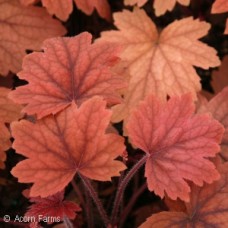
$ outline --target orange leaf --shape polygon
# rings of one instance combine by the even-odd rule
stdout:
[[[155,14],[156,16],[160,16],[166,12],[167,11],[172,11],[174,7],[177,2],[183,5],[188,6],[190,4],[190,0],[158,0],[154,0],[154,4]],[[140,7],[142,6],[149,0],[124,0],[124,4],[127,5],[133,5],[137,4],[139,8]]]
[[[190,0],[165,0],[167,1],[161,0],[155,0],[154,3],[155,14],[156,16],[160,16],[164,14],[167,11],[172,11],[174,7],[177,2],[183,5],[188,6],[190,4]]]
[[[77,5],[78,9],[82,10],[85,14],[90,15],[93,13],[94,9],[96,9],[99,15],[103,18],[109,21],[111,20],[111,10],[107,0],[74,0],[75,4]],[[45,6],[46,7],[48,12],[52,15],[54,14],[59,18],[65,22],[68,18],[73,9],[72,0],[41,0],[44,7]],[[37,0],[20,0],[23,5],[27,5],[32,4]]]
[[[220,148],[218,144],[221,140],[224,130],[221,124],[207,115],[193,115],[194,111],[193,103],[190,94],[180,97],[173,97],[167,102],[162,102],[154,96],[148,96],[135,111],[130,118],[127,127],[130,139],[135,146],[141,149],[147,154],[148,158],[146,164],[145,173],[149,190],[153,191],[161,197],[163,197],[165,191],[171,199],[176,200],[177,197],[188,202],[190,189],[186,180],[191,180],[196,184],[202,186],[203,182],[211,183],[220,177],[214,166],[206,157],[214,157],[219,152]]]
[[[213,3],[211,13],[215,14],[218,13],[224,13],[228,11],[228,1],[226,0],[217,0]]]
[[[73,100],[79,105],[85,100],[96,95],[102,96],[108,100],[109,104],[114,104],[120,102],[120,95],[115,91],[124,86],[123,79],[111,71],[111,66],[115,64],[118,60],[117,56],[119,52],[119,47],[107,43],[91,44],[91,35],[86,32],[71,38],[53,38],[45,41],[43,45],[44,52],[40,53],[32,53],[24,58],[23,70],[17,74],[22,79],[29,81],[29,84],[18,88],[9,95],[15,102],[29,104],[22,110],[29,114],[36,114],[39,119],[51,113],[54,114],[68,106]]]
[[[47,14],[45,10],[38,7],[31,6],[27,7],[20,5],[18,1],[14,0],[1,0],[0,15],[0,37],[1,41],[0,54],[0,74],[6,75],[9,70],[15,73],[19,71],[21,67],[22,59],[26,54],[25,50],[30,49],[35,50],[40,49],[42,42],[46,39],[55,36],[63,35],[66,32],[64,28],[58,21],[53,19]]]
[[[207,184],[201,188],[200,188],[192,184],[191,198],[190,203],[186,204],[188,209],[187,213],[179,212],[163,212],[153,215],[147,219],[147,221],[140,226],[140,228],[163,227],[181,228],[184,227],[227,227],[228,225],[228,163],[227,163],[219,167],[219,170],[221,174],[221,180],[217,181],[210,185]]]
[[[109,21],[111,20],[111,12],[110,7],[107,1],[108,0],[74,0],[77,7],[85,13],[85,14],[90,15],[93,13],[94,9],[96,9],[99,15],[103,18]]]
[[[124,4],[127,5],[132,5],[130,6],[137,4],[138,7],[140,7],[144,5],[148,0],[124,0]]]
[[[6,156],[5,151],[9,149],[11,145],[10,138],[10,134],[8,130],[5,125],[5,123],[10,123],[15,120],[17,120],[20,116],[20,114],[21,106],[12,102],[11,100],[7,98],[8,94],[10,91],[10,89],[0,87],[0,168],[4,168],[4,163],[2,163],[6,160]]]
[[[219,13],[223,13],[228,12],[228,1],[226,0],[217,0],[213,3],[211,13],[215,14]],[[227,18],[226,25],[225,29],[224,34],[228,34],[228,20]]]
[[[42,0],[42,3],[44,7],[46,7],[49,14],[54,15],[60,19],[64,21],[66,21],[68,18],[73,9],[73,7],[72,0]]]
[[[47,10],[49,14],[54,15],[60,19],[64,21],[66,21],[68,18],[73,9],[73,7],[72,0],[42,0],[42,3],[44,7],[46,7]],[[20,0],[21,4],[27,6],[35,3],[39,1],[40,0]]]
[[[205,35],[210,27],[208,23],[195,20],[191,17],[175,21],[163,30],[159,36],[154,24],[144,11],[137,8],[132,12],[126,10],[122,12],[114,14],[115,22],[120,31],[113,31],[103,32],[101,40],[105,40],[111,42],[121,44],[125,48],[121,55],[122,59],[128,62],[128,66],[131,77],[129,81],[129,86],[127,91],[125,92],[123,104],[117,105],[114,109],[119,115],[115,122],[127,117],[129,112],[147,95],[152,93],[164,100],[169,96],[179,95],[190,92],[196,97],[196,92],[201,89],[200,80],[192,65],[206,69],[217,66],[221,63],[216,55],[216,50],[197,40]]]
[[[111,112],[105,109],[106,103],[96,96],[85,102],[78,109],[74,103],[55,116],[51,116],[38,120],[36,124],[24,120],[12,123],[12,134],[15,139],[12,147],[19,153],[29,158],[19,163],[12,171],[13,175],[19,178],[19,182],[29,183],[32,182],[35,184],[31,187],[30,197],[38,196],[45,197],[62,190],[72,179],[77,172],[89,178],[102,181],[110,181],[112,176],[118,176],[120,171],[124,170],[125,166],[122,162],[112,160],[123,153],[125,149],[123,138],[116,134],[104,134],[110,120]]]

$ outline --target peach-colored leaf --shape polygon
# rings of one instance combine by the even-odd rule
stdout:
[[[216,13],[224,13],[228,11],[228,1],[226,0],[217,0],[213,3],[211,13],[215,14]]]
[[[217,94],[219,92],[228,85],[228,56],[225,56],[222,61],[222,63],[218,70],[214,70],[212,74],[212,81],[211,83],[215,93]]]
[[[124,4],[127,5],[132,5],[130,6],[137,4],[138,7],[140,7],[144,5],[148,0],[124,0]]]
[[[46,7],[49,14],[54,15],[60,19],[64,21],[66,21],[68,18],[73,9],[73,7],[72,0],[42,0],[42,3],[44,7]]]
[[[95,95],[99,95],[107,99],[109,104],[114,104],[120,102],[120,97],[116,90],[124,86],[123,80],[119,75],[115,75],[110,69],[118,60],[117,56],[120,50],[116,45],[112,45],[108,43],[91,44],[92,36],[86,32],[71,38],[53,38],[45,41],[43,45],[44,52],[40,53],[33,53],[25,57],[23,63],[23,70],[17,74],[22,79],[28,80],[29,84],[18,88],[10,94],[10,98],[19,103],[29,104],[22,110],[29,114],[37,114],[38,119],[51,113],[55,114],[70,104],[73,100],[79,105],[85,100]]]
[[[61,191],[51,196],[44,198],[38,197],[30,198],[30,202],[34,203],[30,206],[28,211],[26,212],[25,217],[30,218],[35,218],[36,222],[38,222],[40,218],[41,214],[43,218],[45,217],[54,218],[58,218],[62,221],[63,220],[65,216],[70,219],[74,219],[76,217],[76,213],[74,212],[78,212],[82,209],[75,203],[68,201],[63,200],[64,198],[64,191]],[[54,222],[55,221],[50,221],[52,222],[47,222],[50,224]]]
[[[224,159],[225,158],[228,162],[228,86],[225,88],[218,94],[212,99],[209,101],[205,108],[206,110],[204,111],[207,111],[211,113],[215,119],[216,119],[224,126],[225,130],[222,141],[221,148],[221,153]]]
[[[228,12],[228,1],[226,0],[217,0],[213,3],[211,13],[215,14]],[[228,18],[226,21],[226,25],[225,29],[224,34],[228,34]]]
[[[194,185],[192,185],[191,195],[190,202],[186,204],[188,210],[186,213],[182,212],[163,212],[153,215],[147,219],[147,221],[140,226],[140,228],[163,227],[181,228],[186,227],[195,227],[199,228],[216,227],[228,227],[228,163],[227,163],[219,167],[219,170],[221,174],[221,179],[217,181],[212,184],[207,184],[201,188]]]
[[[154,0],[154,7],[156,16],[159,16],[163,15],[166,11],[172,11],[174,7],[177,2],[183,5],[188,6],[190,4],[190,0],[164,0],[166,1],[162,0]]]
[[[120,171],[124,170],[125,166],[122,162],[113,160],[118,156],[121,155],[125,149],[124,143],[124,139],[120,136],[116,134],[104,134],[110,120],[111,112],[105,108],[106,104],[101,98],[95,97],[83,103],[78,109],[73,101],[72,105],[62,111],[55,116],[49,116],[37,121],[36,124],[24,120],[12,123],[12,134],[15,139],[13,147],[17,152],[29,158],[17,164],[12,170],[12,174],[19,178],[19,182],[29,183],[33,182],[34,184],[31,189],[30,196],[33,197],[38,196],[45,197],[62,190],[72,179],[77,172],[89,178],[102,181],[111,180],[111,176],[118,176]]]
[[[109,21],[111,20],[111,10],[109,4],[107,0],[74,0],[75,4],[76,4],[78,9],[82,10],[85,14],[90,15],[92,14],[95,9],[96,9],[99,15],[103,18]],[[41,0],[43,5],[44,6],[45,6],[50,14],[54,14],[59,18],[62,20],[66,21],[73,8],[72,0]],[[32,4],[39,0],[20,0],[23,5],[27,5]]]
[[[26,54],[25,49],[37,50],[41,48],[41,43],[46,39],[51,37],[65,34],[65,29],[58,21],[53,19],[47,14],[45,10],[39,7],[32,6],[26,7],[22,6],[17,0],[0,0],[0,43],[1,41],[0,50],[0,74],[6,75],[9,70],[15,73],[19,71],[21,67],[22,59]]]
[[[6,157],[5,151],[10,148],[11,144],[10,139],[10,134],[8,130],[5,125],[5,123],[10,123],[15,120],[17,120],[20,116],[21,106],[12,102],[7,96],[10,91],[10,89],[0,87],[0,168],[4,168],[4,164],[3,162],[5,161]]]
[[[169,96],[179,95],[190,92],[196,97],[196,92],[201,90],[200,79],[192,65],[206,69],[220,65],[220,61],[216,54],[216,50],[197,40],[206,35],[210,26],[208,23],[195,20],[191,17],[174,22],[167,27],[158,35],[155,25],[142,9],[135,8],[133,12],[125,10],[124,12],[114,14],[115,24],[119,29],[119,31],[113,31],[103,32],[101,40],[108,41],[114,43],[122,44],[124,50],[121,55],[122,60],[128,61],[129,72],[131,76],[128,89],[124,95],[124,100],[123,104],[117,105],[113,111],[119,113],[119,117],[115,117],[119,120],[127,117],[129,112],[147,95],[152,93],[164,100]]]
[[[129,136],[132,142],[136,147],[141,149],[147,154],[148,158],[146,164],[145,173],[149,190],[153,191],[163,198],[165,191],[170,198],[175,200],[178,197],[185,201],[189,200],[190,187],[185,180],[191,180],[196,184],[202,186],[203,182],[211,183],[220,177],[213,164],[205,157],[213,157],[219,152],[220,148],[218,144],[221,140],[224,129],[218,121],[214,120],[207,114],[201,115],[194,115],[194,105],[190,94],[179,97],[173,97],[168,102],[164,102],[153,96],[148,96],[132,114],[127,125]]]
[[[99,15],[103,18],[107,20],[110,20],[111,18],[111,12],[110,7],[107,1],[108,0],[74,0],[78,8],[84,12],[85,14],[90,15],[93,13],[94,9],[96,9]]]

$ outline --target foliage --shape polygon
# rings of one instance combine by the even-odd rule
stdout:
[[[228,181],[228,110],[227,49],[221,50],[221,46],[226,44],[225,39],[228,32],[228,22],[227,17],[228,5],[226,0],[217,0],[213,2],[208,0],[114,0],[0,0],[0,129],[0,205],[2,209],[0,220],[2,227],[20,226],[41,227],[150,227],[228,227]],[[7,213],[11,217],[11,221],[5,221]],[[203,73],[210,75],[205,77]]]

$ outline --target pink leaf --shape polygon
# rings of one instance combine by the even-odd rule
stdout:
[[[190,187],[185,180],[191,180],[196,184],[202,186],[204,181],[210,183],[219,178],[219,174],[212,163],[205,157],[214,157],[219,152],[220,148],[218,144],[221,140],[224,130],[221,124],[207,115],[194,115],[194,108],[191,96],[188,94],[181,97],[173,97],[167,103],[160,100],[153,96],[148,96],[131,116],[127,125],[127,129],[131,140],[135,146],[141,149],[147,154],[148,158],[146,163],[145,176],[146,176],[149,190],[153,191],[163,198],[165,191],[170,198],[175,200],[178,196],[181,200],[189,201],[189,197]]]
[[[54,114],[67,107],[74,100],[78,106],[84,101],[96,95],[102,96],[111,104],[119,103],[121,100],[117,90],[125,86],[122,78],[111,71],[111,67],[118,62],[118,55],[120,50],[118,46],[109,44],[103,42],[99,44],[91,44],[92,37],[89,33],[85,32],[77,36],[70,38],[53,38],[45,41],[43,45],[44,52],[38,53],[33,53],[25,57],[23,64],[23,70],[17,74],[22,79],[28,80],[29,84],[18,88],[9,95],[16,102],[23,104],[29,104],[22,110],[29,114],[37,114],[38,119],[52,113]]]

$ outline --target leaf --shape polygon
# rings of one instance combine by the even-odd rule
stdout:
[[[44,7],[46,7],[49,14],[54,15],[60,19],[64,21],[66,21],[73,10],[73,7],[72,0],[42,0],[42,3]]]
[[[85,32],[77,36],[70,38],[53,38],[45,41],[43,45],[44,52],[40,53],[33,53],[25,57],[23,63],[23,70],[17,74],[22,79],[27,80],[29,84],[18,88],[9,95],[15,102],[23,104],[29,104],[22,110],[26,113],[31,114],[37,114],[38,119],[52,113],[55,114],[69,105],[74,100],[78,106],[84,101],[95,95],[103,96],[107,100],[109,104],[114,104],[120,102],[121,98],[116,90],[125,86],[122,77],[111,72],[111,67],[118,62],[119,47],[103,42],[99,44],[91,44],[92,37],[89,33]]]
[[[205,108],[206,109],[205,112],[210,112],[213,116],[216,119],[224,126],[225,130],[222,141],[221,147],[221,151],[222,157],[228,161],[228,114],[227,116],[228,110],[228,86],[227,86],[218,94],[212,99],[209,101]]]
[[[110,7],[107,0],[74,0],[75,4],[77,5],[78,9],[82,10],[85,14],[90,15],[93,13],[94,9],[96,9],[99,15],[103,18],[109,21],[111,20],[111,12]]]
[[[154,1],[153,5],[155,10],[155,14],[156,16],[160,16],[164,14],[167,11],[172,11],[174,7],[177,2],[183,5],[188,6],[190,4],[190,0],[158,0],[154,0]],[[124,0],[124,4],[127,5],[133,5],[137,4],[139,8],[140,7],[141,7],[149,0]]]
[[[228,86],[228,56],[225,56],[222,61],[222,63],[218,70],[213,71],[212,76],[212,82],[211,82],[213,89],[216,94],[221,91],[223,91],[221,90],[227,86]]]
[[[215,14],[218,13],[224,13],[228,11],[228,4],[227,0],[217,0],[213,3],[211,13]]]
[[[106,181],[111,180],[111,176],[118,176],[120,171],[124,170],[125,166],[122,162],[112,160],[123,153],[125,149],[124,143],[124,139],[120,136],[116,134],[104,134],[110,120],[111,112],[105,108],[106,104],[101,98],[94,97],[85,102],[78,108],[74,103],[55,116],[51,116],[38,120],[36,124],[24,120],[12,123],[12,134],[15,139],[13,147],[17,152],[29,158],[21,162],[11,171],[13,175],[19,178],[19,182],[29,183],[33,182],[34,184],[31,189],[30,196],[33,197],[37,196],[46,197],[62,190],[72,179],[77,172],[87,177],[95,180]]]
[[[170,227],[174,228],[191,227],[228,227],[228,163],[226,163],[218,168],[221,174],[221,179],[209,185],[207,184],[200,188],[192,184],[191,198],[190,203],[186,203],[188,210],[186,213],[182,212],[163,212],[153,215],[147,219],[147,221],[140,226],[140,228],[159,227]]]
[[[8,130],[5,125],[5,123],[10,123],[15,120],[16,120],[21,116],[20,112],[21,110],[21,106],[12,102],[7,96],[10,91],[11,90],[3,87],[0,87],[0,168],[4,168],[5,167],[3,162],[6,160],[6,156],[5,151],[9,149],[11,145],[10,138],[10,134]]]
[[[173,97],[166,103],[153,96],[149,96],[141,104],[131,116],[127,125],[129,136],[134,146],[144,151],[148,157],[145,169],[145,173],[149,190],[154,192],[162,198],[165,191],[171,199],[176,200],[178,197],[185,201],[189,201],[189,196],[190,188],[186,181],[189,180],[202,187],[203,181],[210,183],[219,178],[219,175],[213,164],[206,158],[215,156],[219,152],[220,148],[218,144],[221,140],[224,130],[221,124],[214,120],[208,115],[194,115],[194,107],[190,93],[181,97]]]
[[[40,221],[39,220],[42,214],[42,217],[57,218],[59,217],[61,221],[63,220],[65,216],[70,219],[74,219],[76,216],[75,212],[77,212],[81,211],[81,209],[78,204],[68,201],[63,200],[64,198],[64,192],[62,191],[60,192],[59,192],[54,195],[44,198],[38,197],[30,198],[30,202],[34,203],[29,207],[29,208],[25,215],[25,217],[31,218],[31,217],[35,218],[36,221]],[[54,222],[48,222],[50,223],[48,224],[52,223]]]
[[[16,73],[20,70],[23,57],[26,55],[25,49],[37,50],[40,49],[41,43],[46,39],[51,37],[65,34],[66,32],[65,28],[56,20],[52,19],[46,12],[45,10],[38,7],[28,6],[30,7],[24,7],[16,0],[0,0],[1,7],[0,8],[0,39],[1,43],[0,48],[0,74],[6,75],[9,70]]]
[[[124,4],[127,5],[132,5],[130,6],[137,4],[138,7],[142,7],[148,0],[124,0]]]
[[[95,9],[96,9],[99,15],[103,18],[109,21],[111,20],[111,10],[107,0],[74,0],[75,4],[77,5],[78,9],[82,10],[85,14],[90,15],[92,14]],[[41,0],[43,5],[47,8],[47,10],[51,15],[55,14],[58,18],[64,21],[66,21],[68,18],[73,9],[72,0]],[[33,4],[36,0],[21,0],[21,3],[25,5]]]
[[[212,14],[223,13],[228,12],[228,1],[226,0],[217,0],[213,3],[211,12]],[[228,18],[226,21],[226,25],[225,29],[224,34],[228,34]]]
[[[174,7],[177,2],[183,5],[188,6],[190,4],[190,0],[165,0],[167,1],[161,0],[155,0],[154,3],[155,14],[156,16],[160,16],[164,14],[167,11],[172,11]]]
[[[114,113],[120,113],[113,122],[116,122],[127,117],[133,108],[147,95],[151,93],[166,101],[167,95],[171,96],[179,95],[190,92],[196,97],[196,92],[201,89],[200,80],[192,65],[206,69],[220,65],[219,60],[214,49],[197,40],[206,34],[210,26],[208,23],[195,20],[191,17],[174,22],[167,27],[158,35],[155,25],[142,9],[135,8],[133,12],[125,10],[124,12],[114,14],[115,24],[121,31],[113,31],[103,32],[101,40],[108,41],[114,43],[122,44],[124,50],[121,55],[121,59],[128,62],[128,66],[131,77],[129,81],[129,86],[124,95],[124,100],[123,104],[117,105],[114,109]]]

